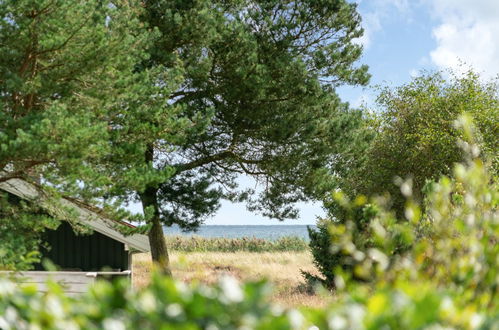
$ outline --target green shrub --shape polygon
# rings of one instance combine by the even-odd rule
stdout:
[[[463,136],[462,132],[452,124],[465,112],[473,116],[476,124],[477,143],[482,151],[482,155],[493,175],[499,175],[499,160],[497,148],[497,138],[499,134],[499,79],[487,82],[474,72],[461,75],[451,73],[430,73],[426,72],[406,84],[394,88],[386,87],[381,89],[376,101],[376,107],[370,110],[375,114],[375,119],[367,123],[369,131],[374,138],[369,143],[357,142],[358,147],[354,153],[345,155],[348,159],[348,169],[340,179],[340,187],[350,196],[383,194],[389,191],[391,207],[398,212],[399,216],[403,216],[405,197],[393,182],[394,177],[412,178],[413,196],[418,199],[422,197],[421,191],[428,180],[437,181],[442,175],[451,176],[454,163],[463,162],[466,156],[457,143]]]
[[[139,291],[132,291],[125,282],[110,283],[106,282],[98,282],[85,294],[77,298],[70,298],[63,294],[60,287],[53,283],[49,285],[49,292],[43,295],[36,293],[34,287],[20,288],[10,281],[0,279],[0,329],[301,329],[313,325],[297,310],[286,310],[270,305],[266,297],[269,292],[267,285],[263,282],[240,285],[232,278],[224,278],[215,286],[189,286],[161,276],[153,276],[150,286]]]
[[[320,220],[317,224],[316,230],[308,226],[309,240],[310,238],[309,245],[313,258],[313,262],[318,271],[320,272],[321,276],[318,276],[309,272],[301,272],[307,282],[312,285],[316,283],[320,283],[329,288],[334,287],[334,267],[339,264],[339,256],[331,251],[331,241],[329,231],[329,226],[331,225],[331,221],[325,220]]]
[[[350,242],[354,242],[357,250],[364,250],[384,247],[387,242],[373,239],[375,235],[373,228],[370,224],[372,220],[381,215],[388,219],[395,225],[398,221],[391,213],[385,212],[375,203],[380,203],[380,200],[367,203],[367,199],[362,195],[353,201],[348,200],[345,195],[340,192],[335,192],[334,197],[337,201],[337,205],[342,214],[342,218],[330,219],[321,219],[317,224],[317,230],[309,228],[309,246],[314,259],[314,264],[322,276],[319,276],[304,272],[303,274],[307,282],[319,282],[329,289],[335,288],[335,275],[337,267],[344,273],[349,274],[351,280],[362,282],[371,281],[374,274],[363,271],[359,264],[359,258],[361,254],[352,253],[352,246]],[[392,254],[404,252],[410,247],[405,238],[399,236],[399,240],[394,240],[389,248]]]
[[[497,208],[499,203],[498,186],[478,156],[478,148],[473,139],[473,128],[468,117],[463,117],[460,122],[467,142],[460,142],[468,157],[467,163],[455,165],[453,180],[444,177],[427,188],[424,208],[412,199],[410,183],[404,183],[401,188],[407,197],[404,218],[398,218],[386,208],[387,203],[381,199],[372,199],[369,205],[364,197],[353,202],[349,201],[340,193],[335,194],[339,205],[350,210],[371,208],[376,204],[376,212],[370,213],[370,221],[364,226],[358,222],[359,218],[354,216],[355,212],[347,212],[344,221],[330,221],[328,228],[332,246],[328,252],[329,260],[324,255],[315,260],[324,268],[329,267],[323,274],[326,279],[334,281],[338,295],[349,298],[374,309],[380,318],[378,325],[392,324],[392,328],[406,328],[411,325],[409,311],[404,304],[410,305],[419,310],[421,320],[438,319],[452,325],[459,325],[466,328],[486,327],[484,319],[495,320],[496,327],[499,312],[499,216]],[[322,229],[320,239],[326,238],[326,231]],[[359,278],[368,280],[361,284]],[[427,323],[416,323],[419,327]]]

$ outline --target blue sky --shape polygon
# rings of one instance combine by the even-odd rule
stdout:
[[[380,85],[396,86],[407,82],[421,70],[433,70],[450,69],[458,71],[468,68],[472,68],[488,78],[499,75],[499,0],[357,0],[359,13],[363,16],[364,37],[359,41],[364,47],[364,54],[360,63],[369,65],[372,76],[370,87],[364,88],[343,87],[338,90],[340,97],[354,106],[371,105],[376,95],[371,86]],[[281,222],[264,218],[246,211],[244,204],[233,204],[225,202],[215,216],[207,221],[206,224],[262,225],[277,224],[314,224],[317,216],[323,214],[320,205],[303,204],[299,206],[301,213],[301,219]],[[252,185],[250,179],[240,179],[243,184]]]

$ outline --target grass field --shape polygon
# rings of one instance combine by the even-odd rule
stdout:
[[[170,256],[173,274],[175,278],[188,283],[195,282],[208,284],[216,282],[220,276],[230,275],[241,281],[250,281],[266,279],[273,285],[273,292],[271,299],[275,302],[286,307],[295,307],[300,306],[321,307],[326,306],[330,298],[308,292],[305,285],[300,270],[315,272],[311,255],[308,251],[300,252],[190,252],[181,252],[173,251]],[[139,288],[146,285],[150,277],[152,266],[150,254],[139,254],[134,257],[133,267],[134,273],[134,285]]]

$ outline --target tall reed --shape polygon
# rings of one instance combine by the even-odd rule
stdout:
[[[197,236],[166,236],[168,247],[174,251],[191,252],[237,252],[241,251],[252,252],[265,252],[288,251],[303,251],[308,249],[308,244],[304,239],[294,236],[282,237],[276,240],[270,240],[253,237],[233,238],[208,238]]]

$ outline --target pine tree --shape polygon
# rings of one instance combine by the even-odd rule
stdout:
[[[130,98],[144,87],[151,85],[148,72],[137,73],[137,64],[149,57],[144,50],[156,34],[144,29],[144,25],[138,18],[139,1],[116,1],[112,4],[97,0],[80,1],[72,0],[8,0],[0,2],[0,184],[16,177],[44,185],[65,194],[81,198],[98,197],[102,187],[110,184],[110,179],[96,166],[110,153],[109,134],[113,124],[112,117],[122,98]],[[18,246],[14,254],[3,255],[3,265],[18,265],[24,254],[28,255],[34,247],[38,246],[37,235],[46,227],[54,227],[53,223],[41,222],[36,207],[6,206],[8,201],[0,196],[3,211],[0,215],[0,250],[11,252],[13,246]]]
[[[154,84],[163,90],[151,95],[149,100],[130,100],[117,118],[116,128],[113,132],[113,156],[109,158],[108,166],[115,175],[113,196],[129,196],[141,202],[146,214],[153,259],[169,274],[168,256],[162,226],[176,224],[185,229],[193,229],[217,209],[220,199],[247,200],[250,209],[280,220],[297,216],[292,203],[318,197],[323,191],[331,188],[331,171],[335,171],[335,157],[348,141],[349,132],[360,120],[360,114],[350,110],[334,91],[341,84],[366,84],[369,77],[365,66],[356,67],[354,63],[360,58],[362,48],[353,40],[363,35],[355,5],[343,0],[309,1],[158,1],[144,1],[145,12],[141,19],[151,27],[157,29],[161,35],[148,50],[150,58],[140,63],[139,70],[163,70],[165,77]],[[242,174],[252,176],[264,185],[258,197],[237,188],[236,177]]]

